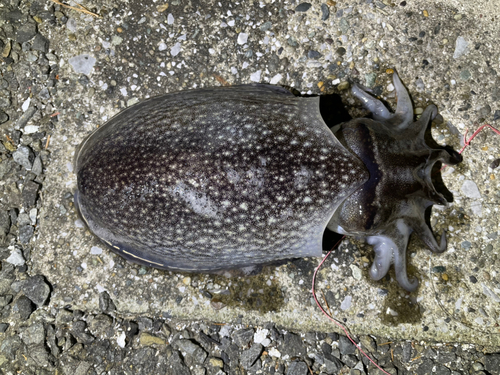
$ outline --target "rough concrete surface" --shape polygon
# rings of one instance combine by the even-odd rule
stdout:
[[[383,68],[396,68],[413,96],[416,106],[436,103],[445,122],[434,130],[434,138],[459,150],[464,128],[476,129],[475,122],[482,116],[479,112],[496,94],[498,60],[494,54],[494,36],[473,17],[466,15],[455,21],[456,13],[444,6],[409,4],[405,7],[358,5],[342,19],[349,24],[342,31],[342,22],[333,16],[321,23],[319,4],[305,13],[286,15],[283,24],[273,6],[255,3],[235,7],[234,16],[227,16],[227,10],[216,5],[184,14],[183,6],[172,5],[167,11],[173,19],[172,24],[159,22],[152,3],[149,8],[131,3],[128,11],[122,10],[114,28],[98,35],[102,42],[78,33],[79,28],[95,28],[101,21],[80,15],[72,49],[55,44],[62,63],[60,76],[68,78],[67,93],[58,107],[62,130],[53,134],[50,141],[52,160],[43,192],[46,203],[41,213],[41,227],[32,256],[33,272],[44,274],[54,287],[51,303],[57,306],[71,305],[75,308],[97,310],[99,292],[108,291],[120,312],[133,314],[144,313],[191,319],[208,319],[219,322],[235,321],[240,314],[245,322],[273,322],[296,330],[329,329],[331,324],[311,301],[311,273],[318,260],[310,259],[303,269],[287,266],[266,271],[251,289],[263,295],[251,298],[245,281],[196,275],[189,276],[138,267],[121,261],[90,234],[78,221],[73,209],[62,210],[65,192],[74,192],[75,182],[72,165],[75,148],[88,133],[133,100],[172,91],[219,84],[217,76],[230,83],[269,82],[279,73],[283,77],[276,83],[294,87],[302,92],[317,94],[335,92],[335,71],[328,66],[350,66],[358,75],[341,77],[341,82],[356,78],[366,85],[365,75],[373,72],[374,58],[380,66],[377,82],[384,90],[381,94],[394,104],[387,87],[392,83]],[[498,157],[500,138],[486,128],[465,152],[463,164],[444,171],[443,181],[454,194],[454,202],[448,207],[433,210],[433,222],[437,234],[443,228],[448,229],[449,249],[442,255],[431,254],[417,240],[411,243],[413,269],[422,278],[422,288],[408,296],[395,282],[373,283],[367,273],[371,258],[370,247],[362,244],[357,254],[349,253],[355,246],[341,247],[347,254],[327,263],[320,273],[319,289],[332,292],[334,296],[329,306],[335,317],[344,319],[352,332],[392,337],[467,342],[500,345],[499,313],[500,309],[499,258],[500,244],[494,233],[499,230],[498,205],[498,170],[489,170],[489,163]],[[73,56],[90,52],[97,60],[86,87],[71,83],[80,77],[67,61]],[[230,289],[231,297],[244,300],[239,304],[227,303],[226,307],[216,310],[200,289],[216,292]],[[468,51],[454,59],[456,39],[461,37],[466,41]],[[346,38],[351,50],[339,59],[336,41]],[[272,72],[266,54],[276,56],[278,41],[284,48]],[[260,21],[244,16],[258,9],[266,10],[272,14]],[[137,23],[145,15],[152,34],[146,38]],[[272,310],[252,308],[249,299],[258,298]],[[476,184],[480,194],[463,192],[468,180]],[[235,28],[219,26],[239,16],[243,18]],[[341,91],[346,105],[357,105],[347,91]],[[419,23],[405,22],[409,11],[418,14]],[[318,50],[322,56],[317,59],[306,58],[310,50]],[[248,34],[247,43],[239,45],[237,36],[242,33]],[[189,38],[203,25],[205,30],[199,39]],[[104,86],[112,87],[113,77],[116,85],[109,100]],[[359,280],[352,274],[352,264],[362,270]],[[273,25],[265,33],[259,29],[268,19]],[[122,21],[129,23],[129,30],[115,31]],[[102,52],[107,38],[111,55]],[[295,37],[298,45],[294,48],[286,41]],[[268,294],[282,292],[280,302]],[[174,56],[172,48],[180,44],[180,53]],[[342,302],[351,300],[349,308],[341,309]],[[444,267],[444,272],[433,272],[436,266]],[[333,39],[332,45],[323,40],[329,36]],[[245,57],[250,49],[257,56]],[[207,25],[200,23],[210,14]],[[75,125],[76,114],[83,118]],[[406,35],[418,39],[410,43]],[[196,287],[184,281],[189,277]],[[324,82],[323,90],[317,87],[319,82]],[[421,30],[427,34],[419,39]]]
[[[44,199],[30,252],[29,275],[43,274],[52,287],[48,309],[65,307],[93,313],[99,310],[99,295],[106,291],[123,317],[144,316],[255,325],[270,322],[297,331],[339,331],[317,308],[310,291],[313,271],[321,259],[298,260],[279,267],[266,267],[260,275],[244,278],[171,273],[130,264],[111,252],[88,231],[77,217],[71,198],[77,184],[72,165],[76,146],[92,131],[122,109],[145,98],[165,93],[201,87],[254,82],[274,83],[313,95],[337,94],[352,117],[366,114],[347,88],[352,81],[368,86],[394,109],[396,100],[389,70],[396,69],[412,96],[417,113],[431,103],[436,105],[443,119],[433,124],[432,134],[437,143],[461,150],[466,129],[469,136],[485,122],[499,128],[500,106],[499,2],[355,1],[309,1],[313,5],[305,11],[296,10],[299,1],[172,1],[168,3],[107,0],[94,5],[99,18],[66,9],[66,26],[57,28],[46,22],[39,22],[38,31],[50,40],[49,62],[58,63],[58,91],[49,104],[57,118],[56,127],[43,129],[51,135],[48,144],[50,158],[40,195]],[[367,274],[374,256],[370,246],[347,238],[329,257],[318,274],[316,289],[321,304],[356,335],[367,334],[390,338],[477,344],[493,348],[500,346],[500,256],[499,181],[500,135],[485,127],[463,152],[463,163],[442,169],[442,180],[454,197],[448,207],[433,207],[431,221],[434,232],[447,231],[448,249],[444,254],[433,254],[415,237],[409,244],[409,273],[419,278],[421,285],[415,293],[405,293],[392,276],[376,283]],[[24,93],[18,99],[18,112],[29,95]],[[27,125],[11,124],[19,129],[40,124],[28,120]],[[82,2],[90,10],[94,4]]]

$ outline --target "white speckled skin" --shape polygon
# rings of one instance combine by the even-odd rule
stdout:
[[[147,100],[121,112],[83,142],[77,155],[75,168],[78,179],[78,191],[75,196],[79,210],[91,231],[120,254],[137,262],[160,268],[189,271],[210,271],[239,268],[290,258],[321,255],[323,233],[337,206],[368,178],[368,172],[359,159],[344,148],[324,123],[319,111],[319,98],[300,98],[281,88],[267,85],[245,85],[173,93]]]
[[[374,246],[376,256],[371,272],[372,278],[381,279],[394,262],[398,281],[407,290],[414,290],[417,284],[407,280],[405,255],[408,238],[414,229],[432,250],[442,251],[446,245],[443,235],[439,246],[423,219],[423,211],[433,202],[443,203],[444,198],[436,192],[430,180],[430,170],[436,161],[457,162],[455,155],[442,150],[431,150],[423,140],[423,132],[436,107],[428,107],[419,122],[414,123],[411,102],[404,87],[395,74],[395,84],[398,91],[398,108],[394,116],[378,101],[355,85],[353,91],[373,113],[374,120],[356,119],[344,124],[335,136],[325,124],[319,110],[319,98],[295,97],[285,89],[268,85],[248,85],[177,92],[150,99],[124,110],[93,133],[82,143],[75,157],[75,169],[78,180],[75,202],[83,219],[94,234],[127,259],[153,267],[183,271],[209,272],[246,267],[291,258],[322,255],[322,234],[327,226],[337,232],[363,237]]]

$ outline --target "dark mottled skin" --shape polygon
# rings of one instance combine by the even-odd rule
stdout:
[[[318,109],[318,98],[298,98],[283,89],[265,85],[247,85],[173,93],[147,100],[120,113],[90,136],[77,155],[76,168],[78,183],[77,203],[83,217],[91,230],[119,253],[140,263],[168,269],[204,271],[238,268],[283,259],[313,255],[320,256],[322,234],[335,209],[343,199],[369,177],[362,163],[342,146],[323,122]]]
[[[369,272],[377,281],[387,274],[389,267],[394,264],[397,282],[408,291],[416,290],[419,281],[409,281],[406,271],[406,249],[410,234],[414,231],[433,252],[443,252],[447,247],[443,232],[439,244],[424,219],[425,209],[434,204],[446,204],[444,197],[435,190],[430,177],[431,169],[437,161],[454,164],[462,160],[457,153],[431,148],[424,141],[425,128],[438,112],[434,106],[428,106],[418,121],[414,121],[411,99],[396,73],[393,80],[399,97],[396,112],[391,114],[381,102],[353,84],[352,91],[372,113],[374,119],[354,119],[341,125],[334,135],[324,122],[319,109],[319,98],[295,97],[282,88],[266,85],[247,85],[178,92],[147,100],[121,112],[84,141],[76,155],[77,190],[75,200],[81,215],[92,232],[122,256],[139,263],[161,268],[186,271],[214,271],[249,267],[289,258],[321,255],[322,236],[326,227],[336,232],[362,238],[374,247],[375,259]]]

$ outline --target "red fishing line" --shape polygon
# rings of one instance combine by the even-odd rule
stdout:
[[[372,363],[380,370],[387,375],[391,375],[380,367],[376,362],[369,357],[353,339],[352,339],[347,330],[344,326],[328,314],[321,305],[318,300],[316,296],[315,288],[315,284],[316,274],[327,258],[331,253],[345,237],[344,235],[337,243],[327,254],[323,259],[315,270],[313,275],[312,284],[312,293],[315,301],[318,306],[325,316],[341,328],[344,332],[347,337],[366,358]]]
[[[467,127],[463,138],[464,140],[464,145],[460,151],[459,152],[460,155],[464,150],[476,136],[476,135],[486,127],[488,127],[492,129],[493,131],[499,135],[500,135],[500,131],[497,129],[488,124],[484,124],[475,131],[471,137],[467,140],[466,135],[467,137],[468,129]]]
[[[366,358],[380,370],[385,374],[390,375],[389,373],[384,370],[362,350],[360,346],[352,339],[347,330],[343,325],[327,313],[318,301],[315,290],[315,282],[317,273],[327,258],[343,239],[345,236],[337,242],[337,243],[327,254],[315,270],[313,275],[312,284],[312,292],[315,302],[326,317],[333,322],[342,329],[347,337]],[[486,127],[488,127],[500,136],[500,131],[488,124],[484,124],[477,129],[468,140],[467,137],[468,129],[466,129],[464,136],[464,145],[459,152],[460,155],[465,149],[477,135],[480,132]]]

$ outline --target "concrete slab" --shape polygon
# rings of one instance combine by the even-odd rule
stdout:
[[[120,3],[120,10],[109,4],[114,23],[75,13],[71,25],[50,48],[61,60],[58,79],[65,83],[55,101],[59,122],[50,140],[51,161],[43,187],[44,206],[29,273],[45,275],[53,287],[50,304],[88,311],[98,311],[99,293],[108,292],[120,313],[244,323],[271,322],[298,330],[337,330],[316,307],[310,294],[312,273],[319,259],[300,260],[278,268],[267,268],[260,276],[230,279],[204,275],[187,275],[160,271],[129,264],[102,246],[77,219],[71,199],[76,184],[71,165],[75,148],[86,135],[124,107],[142,99],[162,93],[223,83],[270,82],[295,88],[305,94],[339,93],[352,115],[360,115],[359,105],[347,90],[340,90],[350,78],[365,84],[374,81],[374,87],[391,106],[396,101],[386,69],[396,68],[419,109],[432,102],[437,105],[445,122],[434,126],[433,135],[438,142],[461,149],[466,128],[471,133],[486,121],[494,125],[500,114],[498,22],[498,7],[482,7],[477,3],[433,3],[341,2],[328,6],[316,0],[306,12],[295,11],[298,1],[226,3],[208,1],[202,5],[174,1],[162,12],[153,1]],[[464,152],[463,164],[443,171],[443,180],[455,198],[448,207],[434,207],[431,220],[435,231],[448,230],[448,251],[441,255],[430,254],[416,238],[410,242],[410,272],[420,278],[421,286],[417,292],[407,295],[392,279],[373,283],[367,274],[373,256],[371,247],[346,239],[320,270],[316,288],[323,304],[355,334],[447,342],[464,342],[500,346],[500,267],[499,170],[492,162],[500,158],[500,136],[485,128]],[[54,30],[44,26],[52,41],[58,39]],[[90,74],[82,75],[85,64],[90,64]],[[81,55],[79,62],[71,59]]]

